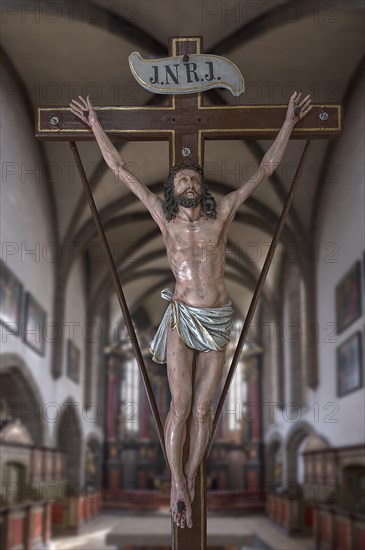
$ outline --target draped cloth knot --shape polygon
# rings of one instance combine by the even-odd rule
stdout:
[[[155,362],[162,364],[166,363],[166,355],[168,326],[177,330],[179,336],[187,346],[195,350],[207,352],[212,350],[221,351],[227,346],[232,326],[233,309],[230,301],[224,307],[213,308],[193,307],[173,299],[173,292],[169,289],[165,289],[161,291],[161,297],[170,302],[167,308],[154,338],[150,343],[150,351]]]

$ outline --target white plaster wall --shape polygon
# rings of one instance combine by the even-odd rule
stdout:
[[[273,422],[266,423],[265,441],[268,441],[274,432],[279,431],[285,440],[290,437],[289,433],[303,425],[314,430],[328,440],[330,445],[335,447],[363,443],[365,439],[365,426],[364,387],[341,398],[336,397],[336,348],[359,329],[362,334],[363,357],[365,356],[364,335],[364,313],[339,335],[335,333],[331,335],[336,321],[335,300],[335,287],[356,260],[363,262],[364,240],[364,148],[364,78],[354,92],[344,120],[344,132],[336,141],[331,163],[336,163],[337,169],[333,180],[319,183],[324,186],[318,215],[315,239],[320,251],[324,251],[316,265],[317,307],[317,318],[319,329],[318,355],[319,367],[319,384],[316,390],[307,389],[307,406],[297,411],[297,419],[293,410],[276,408]],[[336,261],[332,262],[327,261],[333,248],[325,248],[328,243],[335,243],[339,253],[334,254]],[[365,308],[364,288],[362,288],[362,313]],[[286,385],[290,384],[290,374],[286,368]],[[308,345],[313,345],[313,335],[308,335]],[[364,268],[362,264],[362,285],[364,278]],[[363,360],[363,380],[365,381],[364,364]],[[288,394],[286,389],[286,400],[288,406]]]
[[[329,342],[324,341],[329,335],[329,330],[325,328],[327,322],[336,322],[335,299],[335,287],[356,260],[363,261],[364,241],[364,92],[364,76],[352,97],[344,122],[344,134],[337,140],[332,162],[336,163],[338,171],[333,181],[325,185],[318,218],[316,239],[321,251],[328,242],[336,243],[338,250],[335,262],[327,262],[322,258],[317,265],[317,282],[319,337],[319,389],[310,393],[310,401],[319,403],[319,408],[322,412],[316,428],[329,439],[330,444],[335,446],[361,443],[365,441],[364,415],[364,387],[341,398],[336,398],[336,350],[339,345],[358,330],[362,332],[362,345],[364,345],[364,314],[343,331],[340,335],[334,334]],[[338,422],[324,422],[326,412],[322,409],[331,401],[338,410],[332,417]],[[364,288],[362,282],[362,294],[364,299]],[[362,281],[364,273],[362,264]],[[365,307],[362,303],[362,313]]]
[[[29,291],[47,312],[47,323],[53,322],[53,305],[55,264],[47,260],[47,256],[44,252],[47,248],[47,244],[54,240],[49,205],[46,193],[44,177],[38,168],[37,176],[26,175],[26,171],[42,166],[33,134],[34,130],[31,126],[20,94],[4,96],[1,105],[1,123],[0,136],[2,177],[1,182],[1,258],[23,284],[25,291]],[[11,334],[1,325],[1,353],[14,353],[20,355],[30,369],[38,385],[45,402],[53,392],[54,382],[51,375],[51,345],[46,341],[45,356],[40,355],[26,344],[22,342],[20,337]],[[15,85],[5,68],[1,65],[1,89],[15,90]],[[36,254],[27,254],[26,250],[36,250]],[[6,174],[6,170],[11,170],[13,174]]]
[[[7,96],[0,104],[1,114],[1,131],[0,136],[2,177],[1,182],[1,258],[21,281],[25,291],[29,291],[47,312],[47,323],[53,323],[53,304],[55,288],[55,274],[56,264],[49,259],[51,251],[46,247],[54,241],[53,227],[46,185],[50,185],[45,179],[34,133],[34,126],[29,122],[21,95],[17,92]],[[81,351],[81,375],[80,384],[76,384],[66,376],[66,347],[67,333],[65,327],[61,327],[64,341],[64,360],[62,376],[54,381],[51,371],[52,359],[52,343],[47,340],[44,357],[22,342],[20,337],[10,334],[1,324],[1,353],[17,353],[25,362],[32,374],[45,404],[56,403],[60,408],[66,399],[70,398],[79,405],[83,433],[85,437],[92,431],[100,438],[101,432],[95,422],[90,422],[92,411],[87,414],[83,411],[84,351],[85,342],[82,333],[86,320],[85,284],[81,261],[77,261],[72,268],[67,285],[66,298],[66,321],[74,321],[79,323],[79,330],[75,330],[75,341]],[[56,425],[59,415],[55,407],[50,407],[43,413],[49,418],[46,445],[55,444]],[[1,70],[1,86],[15,91],[15,83],[2,65]],[[32,175],[25,176],[25,169],[34,169],[38,164],[39,168],[36,178]],[[10,167],[14,173],[6,176],[4,170]],[[35,250],[37,254],[26,254],[26,250]]]

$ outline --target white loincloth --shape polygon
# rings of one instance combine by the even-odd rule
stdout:
[[[173,292],[169,289],[165,289],[161,291],[161,297],[166,300],[170,301],[154,338],[150,343],[150,351],[153,355],[152,360],[163,365],[166,361],[166,355],[168,324],[173,329],[177,329],[178,334],[188,347],[205,352],[212,350],[219,351],[225,348],[230,339],[229,337],[232,325],[233,308],[230,301],[227,305],[217,308],[212,308],[192,307],[173,299]]]

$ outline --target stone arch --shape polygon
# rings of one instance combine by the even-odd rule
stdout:
[[[80,414],[77,408],[77,404],[73,399],[69,397],[61,404],[61,412],[56,431],[56,447],[65,452],[65,474],[67,482],[78,483],[82,482],[82,456],[83,458],[82,432]]]
[[[12,353],[5,353],[0,355],[0,392],[1,414],[3,419],[14,420],[18,419],[25,425],[33,441],[36,446],[46,446],[49,442],[49,435],[44,413],[44,402],[39,387],[26,363],[19,355]]]
[[[307,440],[310,436],[317,436],[316,432],[310,424],[306,421],[300,421],[294,424],[287,434],[285,445],[286,463],[286,483],[298,483],[298,466],[300,466],[299,462],[304,460],[300,454],[306,444]]]

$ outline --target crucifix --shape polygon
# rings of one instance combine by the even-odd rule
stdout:
[[[299,103],[299,95],[294,93],[288,105],[220,106],[205,105],[202,90],[225,84],[208,55],[205,61],[207,73],[197,73],[197,63],[190,61],[202,54],[202,37],[169,38],[169,52],[173,62],[150,61],[152,72],[149,81],[140,79],[147,89],[157,86],[161,93],[170,93],[169,105],[156,107],[93,107],[89,99],[79,98],[68,108],[38,108],[36,138],[69,141],[98,231],[105,248],[106,256],[153,414],[162,448],[173,477],[171,494],[172,548],[181,549],[206,549],[206,461],[214,436],[221,411],[243,347],[246,335],[308,153],[309,140],[316,138],[334,138],[341,133],[342,114],[340,105],[311,105],[307,97]],[[96,138],[108,165],[145,205],[160,228],[166,245],[168,258],[176,280],[175,294],[165,288],[162,295],[170,304],[151,346],[154,359],[163,363],[167,360],[169,380],[173,400],[164,431],[114,262],[90,189],[76,144],[76,140],[90,140]],[[203,411],[203,402],[209,404],[223,371],[224,351],[231,325],[232,308],[224,286],[225,243],[228,227],[238,207],[259,184],[269,177],[284,153],[289,137],[307,140],[303,153],[255,291],[212,424],[208,430],[201,428],[204,421],[207,426],[211,409]],[[238,190],[226,196],[217,204],[206,188],[203,171],[205,139],[276,139],[256,174]],[[170,190],[164,202],[124,169],[124,163],[110,145],[109,137],[132,140],[168,140],[171,170],[165,184]],[[182,449],[188,405],[196,411],[189,418],[195,445],[203,454],[193,451],[188,437],[182,457]],[[136,54],[130,57],[132,73],[144,61]],[[193,398],[188,390],[194,388],[195,374],[199,390]],[[213,250],[216,260],[207,259],[207,247]],[[176,88],[182,78],[187,88]],[[203,401],[193,401],[201,393]],[[204,261],[201,254],[204,248],[206,252]]]

